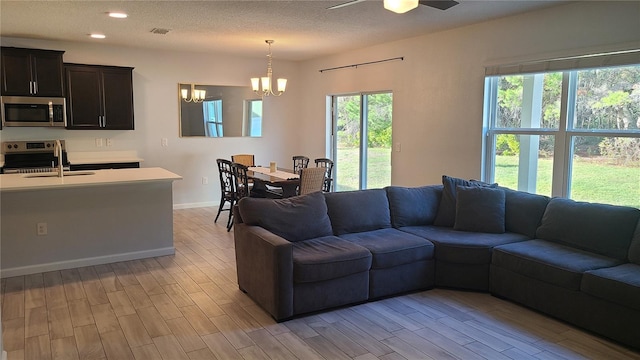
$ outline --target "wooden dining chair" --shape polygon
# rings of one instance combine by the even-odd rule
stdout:
[[[300,174],[301,169],[306,168],[308,167],[309,159],[308,157],[299,155],[295,155],[297,156],[293,156],[293,167],[294,173],[299,174]]]
[[[216,160],[219,172],[219,177],[221,189],[221,197],[219,207],[214,221],[216,223],[222,211],[229,211],[229,217],[227,223],[227,229],[230,229],[232,222],[233,207],[236,202],[235,183],[234,175],[231,161],[224,159],[218,159]],[[229,208],[225,208],[226,203],[229,203]]]
[[[333,178],[332,180],[332,170],[334,165],[333,161],[327,158],[318,158],[314,160],[316,167],[320,167],[325,168],[325,178],[323,186],[323,192],[330,192],[331,190]]]
[[[233,176],[234,188],[234,199],[233,203],[237,204],[242,198],[251,196],[251,185],[248,178],[248,167],[242,164],[238,163],[231,163],[231,167]],[[227,231],[230,231],[233,226],[233,211],[231,211],[230,220],[227,226]]]
[[[316,167],[314,168],[303,168],[300,173],[299,195],[302,195],[318,191],[322,191],[324,183],[325,175],[325,169],[321,167]]]
[[[252,167],[255,166],[255,158],[253,154],[237,154],[231,156],[231,161],[234,163],[238,163],[244,165],[248,167]]]

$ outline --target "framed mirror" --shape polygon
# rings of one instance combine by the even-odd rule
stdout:
[[[187,84],[180,83],[178,91],[180,115],[180,137],[261,137],[263,115],[261,98],[255,94],[249,86],[230,86]]]

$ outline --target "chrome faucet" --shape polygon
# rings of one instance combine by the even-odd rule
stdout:
[[[63,176],[63,154],[62,147],[61,143],[59,139],[55,139],[54,152],[54,157],[58,158],[58,162],[57,169],[58,177],[62,178]]]

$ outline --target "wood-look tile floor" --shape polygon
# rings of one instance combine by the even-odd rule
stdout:
[[[329,311],[277,324],[237,287],[232,233],[225,230],[226,214],[222,215],[217,225],[213,223],[216,208],[182,209],[174,212],[176,255],[42,273],[5,279],[1,281],[3,341],[9,359],[163,359],[167,360],[192,359],[430,359],[640,359],[640,354],[568,325],[506,301],[481,293],[437,289]]]

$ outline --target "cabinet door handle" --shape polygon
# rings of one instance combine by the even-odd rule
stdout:
[[[33,89],[33,81],[29,81],[29,92],[32,96],[34,94]]]
[[[38,91],[37,81],[34,81],[33,84],[34,84],[33,87],[33,94],[36,95]]]

